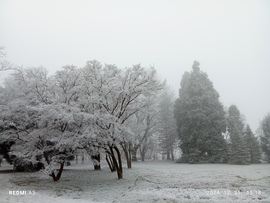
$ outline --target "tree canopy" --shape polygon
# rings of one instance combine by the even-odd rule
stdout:
[[[125,152],[129,152],[129,148],[127,148],[134,139],[134,134],[127,123],[135,114],[143,111],[148,112],[158,91],[163,88],[163,83],[157,78],[156,71],[152,68],[147,69],[139,65],[135,65],[129,68],[124,69],[120,69],[113,65],[103,65],[94,59],[93,61],[88,61],[84,67],[80,68],[73,66],[65,66],[50,77],[47,70],[43,67],[35,68],[15,68],[13,74],[6,82],[0,93],[0,108],[1,112],[0,119],[0,135],[2,140],[14,140],[15,142],[11,149],[11,153],[18,157],[35,161],[43,161],[40,157],[44,157],[47,165],[46,169],[48,173],[54,180],[58,180],[61,176],[61,172],[68,157],[75,154],[76,150],[83,150],[92,156],[97,158],[100,153],[106,153],[110,158],[110,163],[117,172],[119,180],[123,177],[122,162],[120,151],[121,147]],[[60,163],[60,170],[56,170],[59,165]],[[129,159],[128,153],[126,158]]]

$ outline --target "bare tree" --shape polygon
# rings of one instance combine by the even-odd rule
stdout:
[[[9,62],[5,60],[6,54],[4,51],[5,48],[2,46],[0,46],[0,71],[3,71],[8,70],[12,68],[12,64]]]

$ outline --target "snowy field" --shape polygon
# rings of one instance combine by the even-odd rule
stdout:
[[[270,202],[270,164],[262,164],[242,166],[234,165],[210,164],[200,165],[178,164],[172,162],[162,161],[147,161],[141,162],[133,163],[133,169],[124,169],[124,180],[117,180],[116,173],[111,173],[105,163],[102,165],[102,171],[94,171],[91,163],[79,164],[73,164],[66,167],[59,182],[54,182],[49,178],[40,173],[13,173],[4,171],[12,168],[5,163],[0,168],[0,203],[49,203],[53,202],[64,203],[68,203],[77,202],[81,203],[92,202]],[[9,195],[9,193],[18,193],[19,191],[27,194],[15,195]]]

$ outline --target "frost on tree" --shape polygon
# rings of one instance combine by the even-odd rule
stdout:
[[[122,178],[122,163],[119,146],[123,149],[129,169],[131,166],[131,149],[133,137],[133,134],[126,122],[133,117],[137,113],[146,109],[151,105],[151,101],[148,100],[149,95],[154,95],[158,90],[162,88],[162,84],[157,80],[156,73],[154,69],[147,70],[138,65],[122,70],[113,65],[108,65],[102,66],[98,61],[91,61],[86,64],[84,69],[82,70],[84,79],[84,95],[87,99],[87,104],[82,105],[90,109],[86,111],[92,111],[98,119],[96,121],[97,129],[102,132],[99,136],[102,136],[106,143],[103,147],[107,154],[107,160],[111,169],[116,169],[119,178]]]
[[[192,67],[192,72],[185,72],[180,83],[179,97],[175,103],[174,112],[177,123],[177,129],[180,142],[180,147],[183,153],[181,160],[183,162],[195,163],[208,162],[222,162],[224,159],[226,147],[226,143],[221,132],[225,132],[225,113],[222,105],[219,100],[219,93],[214,89],[213,84],[208,78],[207,74],[199,69],[199,62],[195,61]]]
[[[150,150],[150,158],[155,151],[156,141],[154,134],[157,132],[157,107],[156,103],[157,95],[153,95],[155,96],[149,96],[148,98],[150,102],[148,107],[143,110],[145,111],[139,111],[129,120],[128,125],[130,128],[133,134],[132,141],[131,139],[130,146],[132,158],[132,161],[137,161],[137,156],[136,158],[137,151],[139,151],[141,159],[141,161],[145,161],[146,152]]]
[[[87,62],[85,67],[79,68],[72,66],[65,66],[53,76],[48,76],[47,70],[41,67],[24,69],[19,67],[15,69],[14,73],[11,77],[5,84],[4,89],[5,95],[0,97],[3,101],[0,127],[9,126],[0,133],[8,139],[14,139],[16,143],[12,147],[11,151],[14,156],[23,158],[34,161],[42,161],[45,165],[45,170],[55,181],[59,180],[64,167],[64,163],[72,157],[76,155],[78,151],[88,153],[92,158],[96,169],[99,167],[100,153],[106,153],[108,163],[112,171],[116,170],[120,180],[123,176],[122,159],[120,151],[121,147],[131,168],[131,147],[134,135],[127,123],[133,116],[140,111],[146,111],[153,104],[149,97],[153,97],[163,86],[157,78],[155,69],[146,69],[138,65],[122,70],[113,65],[103,65],[96,60]]]
[[[0,71],[3,71],[8,70],[12,68],[12,64],[4,59],[6,56],[6,52],[5,54],[4,47],[2,46],[0,46]]]

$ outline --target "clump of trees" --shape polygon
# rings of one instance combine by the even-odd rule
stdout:
[[[213,84],[208,78],[206,73],[200,70],[199,62],[195,61],[190,72],[185,72],[181,81],[181,87],[179,91],[179,97],[175,103],[174,112],[177,123],[177,130],[180,141],[180,147],[183,153],[180,162],[195,163],[221,163],[242,164],[259,163],[261,158],[261,153],[259,140],[255,137],[248,124],[246,128],[237,106],[233,105],[229,107],[228,112],[225,111],[223,106],[220,102],[218,92],[214,89]],[[268,126],[266,119],[262,123],[262,142],[266,143],[262,145],[262,149],[269,154],[269,142],[267,130]]]
[[[41,67],[35,68],[13,68],[13,73],[0,90],[0,142],[11,140],[15,141],[9,152],[17,158],[30,160],[34,163],[43,162],[45,167],[44,171],[56,181],[60,179],[65,163],[70,157],[75,156],[78,150],[87,152],[94,160],[95,168],[99,170],[100,153],[106,154],[106,159],[112,171],[116,171],[119,179],[123,178],[123,172],[121,151],[123,150],[129,169],[131,165],[131,160],[137,135],[130,126],[130,121],[140,117],[143,121],[138,124],[145,132],[142,139],[147,142],[151,130],[154,101],[164,85],[158,78],[154,68],[146,68],[136,65],[122,70],[113,65],[103,65],[97,60],[87,62],[81,69],[74,66],[64,66],[61,70],[50,76],[45,68]]]
[[[227,125],[227,130],[226,135],[227,133],[229,139],[227,139],[228,149],[228,162],[232,164],[241,164],[246,165],[244,164],[260,163],[261,161],[261,148],[259,140],[254,134],[248,124],[245,126],[243,117],[241,115],[236,105],[231,105],[228,110]]]

